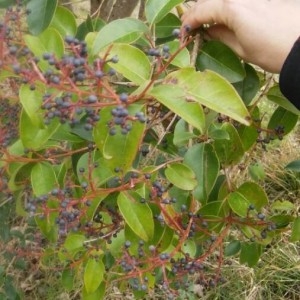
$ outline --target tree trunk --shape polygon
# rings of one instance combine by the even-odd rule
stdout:
[[[136,7],[139,1],[140,0],[90,0],[91,2],[91,15],[96,15],[107,22],[117,19],[126,17],[130,16]]]

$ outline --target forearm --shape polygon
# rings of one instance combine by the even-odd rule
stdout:
[[[300,109],[300,38],[298,38],[289,54],[286,59],[282,68],[280,75],[279,83],[281,91],[285,97],[299,109]]]

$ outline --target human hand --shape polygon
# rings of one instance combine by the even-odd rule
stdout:
[[[270,72],[279,73],[286,58],[295,42],[300,35],[300,2],[296,0],[199,0],[190,9],[186,11],[182,17],[182,22],[184,27],[189,26],[194,29],[208,23],[210,26],[206,31],[210,39],[216,39],[222,41],[234,50],[240,57],[248,62],[255,64]]]

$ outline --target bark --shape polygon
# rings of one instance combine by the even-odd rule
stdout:
[[[126,17],[130,16],[136,7],[139,1],[140,0],[90,0],[91,6],[91,15],[95,15],[99,17],[107,22],[117,19]]]

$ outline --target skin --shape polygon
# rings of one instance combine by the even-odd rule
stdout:
[[[209,39],[219,40],[231,47],[238,55],[246,61],[257,65],[270,72],[279,73],[293,45],[300,35],[300,1],[294,0],[198,0],[193,7],[186,11],[182,17],[183,27],[190,26],[193,30],[205,24],[211,25],[206,31]]]

